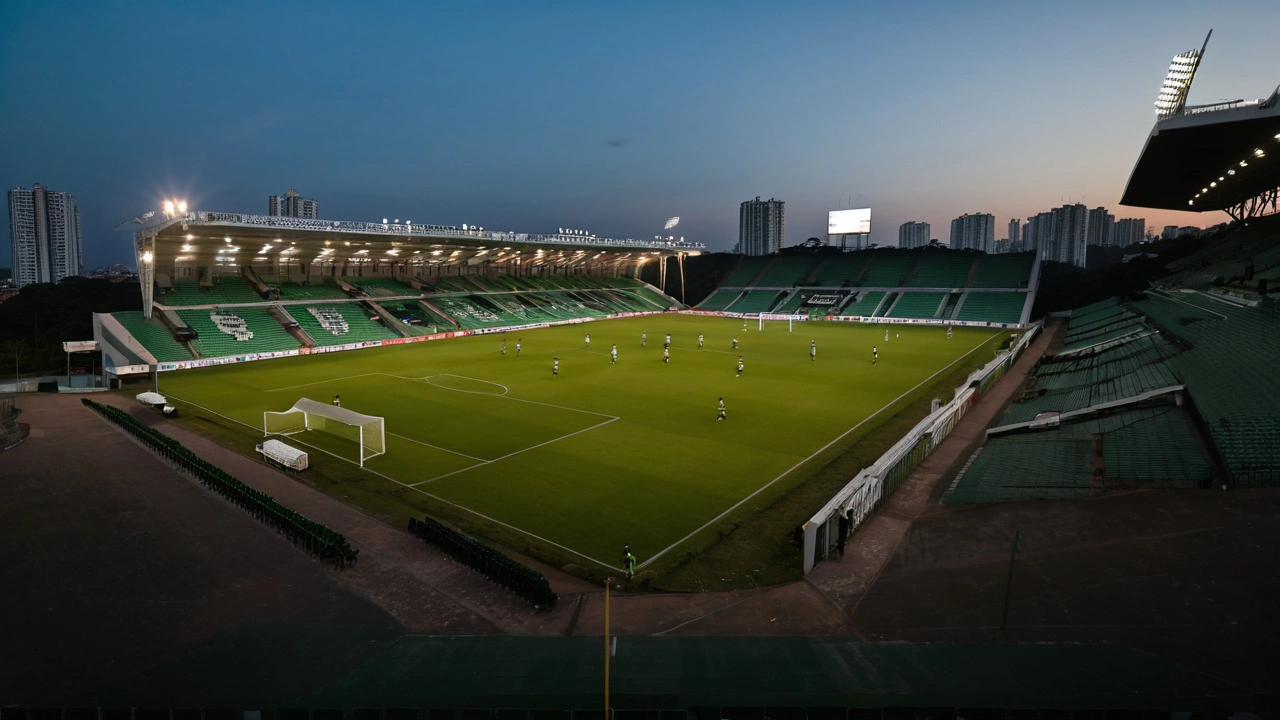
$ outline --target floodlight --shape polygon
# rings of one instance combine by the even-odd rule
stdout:
[[[163,205],[164,212],[167,214],[172,214],[174,211],[174,204],[172,201],[166,200]]]
[[[152,261],[153,256],[151,252],[147,251],[142,254],[141,259],[144,263],[148,263]]]
[[[180,201],[178,204],[178,211],[181,213],[185,213],[187,210],[187,203],[184,201]]]

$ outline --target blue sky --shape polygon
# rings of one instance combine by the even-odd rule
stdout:
[[[725,251],[736,241],[738,203],[758,195],[786,199],[788,245],[825,232],[826,211],[859,203],[873,207],[873,241],[895,245],[900,222],[924,219],[945,242],[950,219],[964,212],[993,212],[1000,235],[1010,217],[1024,217],[1074,199],[1155,224],[1214,224],[1226,217],[1118,208],[1118,198],[1154,121],[1152,104],[1171,56],[1199,45],[1210,26],[1215,32],[1192,92],[1192,102],[1265,97],[1280,81],[1273,36],[1280,4],[1273,2],[993,3],[504,3],[6,3],[0,12],[0,181],[8,188],[37,182],[78,196],[88,265],[131,260],[128,235],[109,228],[169,197],[185,197],[195,208],[266,213],[266,197],[292,188],[319,200],[324,218],[362,220],[388,218],[534,232],[574,226],[613,236],[649,237],[675,214],[685,237]]]

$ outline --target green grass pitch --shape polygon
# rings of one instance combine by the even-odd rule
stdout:
[[[168,373],[160,379],[163,393],[260,430],[264,411],[284,411],[301,397],[327,402],[340,393],[343,407],[386,418],[387,452],[366,462],[366,469],[609,567],[619,567],[622,544],[630,542],[642,564],[711,522],[756,491],[794,469],[842,435],[1004,331],[956,328],[953,339],[937,326],[889,326],[890,340],[885,342],[885,326],[837,323],[797,323],[790,333],[785,322],[747,323],[737,319],[668,314]],[[294,435],[287,441],[355,460],[356,445],[322,432]],[[672,333],[671,362],[662,362],[664,337]],[[717,400],[724,397],[728,420],[717,423]],[[817,341],[817,361],[809,360],[810,340]],[[610,365],[609,349],[617,343],[618,363]],[[740,354],[746,367],[740,378],[735,371]],[[560,373],[552,376],[553,357],[559,357]],[[879,348],[878,364],[871,364],[872,346]],[[648,347],[641,347],[641,331],[648,331]],[[516,341],[522,341],[522,358],[516,358]],[[984,349],[975,361],[991,359]]]

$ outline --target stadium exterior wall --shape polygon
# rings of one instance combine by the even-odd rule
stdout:
[[[1043,327],[1039,322],[1028,328],[1009,351],[1004,352],[968,377],[964,385],[956,389],[953,399],[928,415],[874,463],[861,471],[803,525],[803,572],[807,575],[817,562],[828,557],[831,548],[837,543],[838,517],[846,511],[854,511],[848,532],[850,537],[896,490],[916,466],[941,443],[964,415],[979,399],[1016,361]]]

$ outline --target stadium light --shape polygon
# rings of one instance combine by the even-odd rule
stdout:
[[[187,203],[184,201],[180,201],[178,204],[178,211],[181,213],[185,213],[187,210]]]
[[[166,200],[163,204],[163,209],[166,214],[173,214],[174,210],[174,204],[171,200]]]

